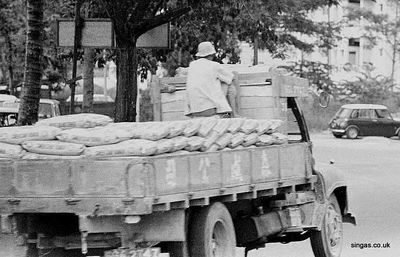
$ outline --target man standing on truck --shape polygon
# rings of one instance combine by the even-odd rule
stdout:
[[[196,56],[198,59],[190,63],[188,70],[185,103],[185,115],[192,117],[207,117],[215,115],[219,115],[222,117],[226,117],[237,116],[236,109],[236,92],[235,88],[232,84],[235,75],[218,63],[213,61],[216,53],[215,49],[211,42],[206,41],[199,44]],[[224,96],[227,95],[228,99]]]

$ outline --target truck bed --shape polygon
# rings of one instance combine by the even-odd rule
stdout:
[[[50,160],[0,160],[0,214],[5,215],[15,213],[74,213],[80,215],[143,215],[158,211],[187,208],[191,206],[203,206],[214,200],[225,201],[235,201],[241,199],[253,199],[264,196],[275,195],[283,190],[292,191],[302,186],[312,188],[317,179],[312,173],[309,143],[292,143],[292,144],[268,146],[236,150],[182,154],[171,154],[147,157],[133,157],[98,159]]]

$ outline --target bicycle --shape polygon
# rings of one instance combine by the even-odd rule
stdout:
[[[320,107],[325,108],[327,108],[329,105],[331,97],[331,94],[329,93],[325,90],[321,88],[311,87],[309,87],[309,91],[314,95],[318,97],[318,102]]]

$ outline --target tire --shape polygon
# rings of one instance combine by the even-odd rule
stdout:
[[[343,244],[343,226],[342,217],[340,209],[336,196],[332,195],[329,199],[329,202],[323,219],[323,223],[321,231],[313,231],[310,236],[311,244],[315,257],[338,257],[340,256]]]
[[[346,135],[348,139],[355,139],[357,138],[359,134],[359,130],[355,127],[349,127],[346,131]]]
[[[221,257],[230,256],[234,257],[235,255],[236,240],[234,227],[230,213],[222,203],[217,202],[207,207],[201,209],[192,215],[190,224],[189,225],[189,238],[188,242],[190,257]]]
[[[341,138],[344,136],[341,134],[335,134],[334,132],[333,136],[336,138]]]

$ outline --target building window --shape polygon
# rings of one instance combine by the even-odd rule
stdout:
[[[381,48],[379,49],[380,55],[381,56],[383,56],[383,48]]]
[[[383,4],[380,4],[380,11],[383,12]]]
[[[349,41],[349,46],[354,46],[359,47],[360,45],[360,39],[358,38],[350,38]]]
[[[355,3],[360,4],[360,0],[349,0],[349,3]]]
[[[354,51],[350,51],[349,54],[349,63],[352,65],[356,65],[356,52]]]

